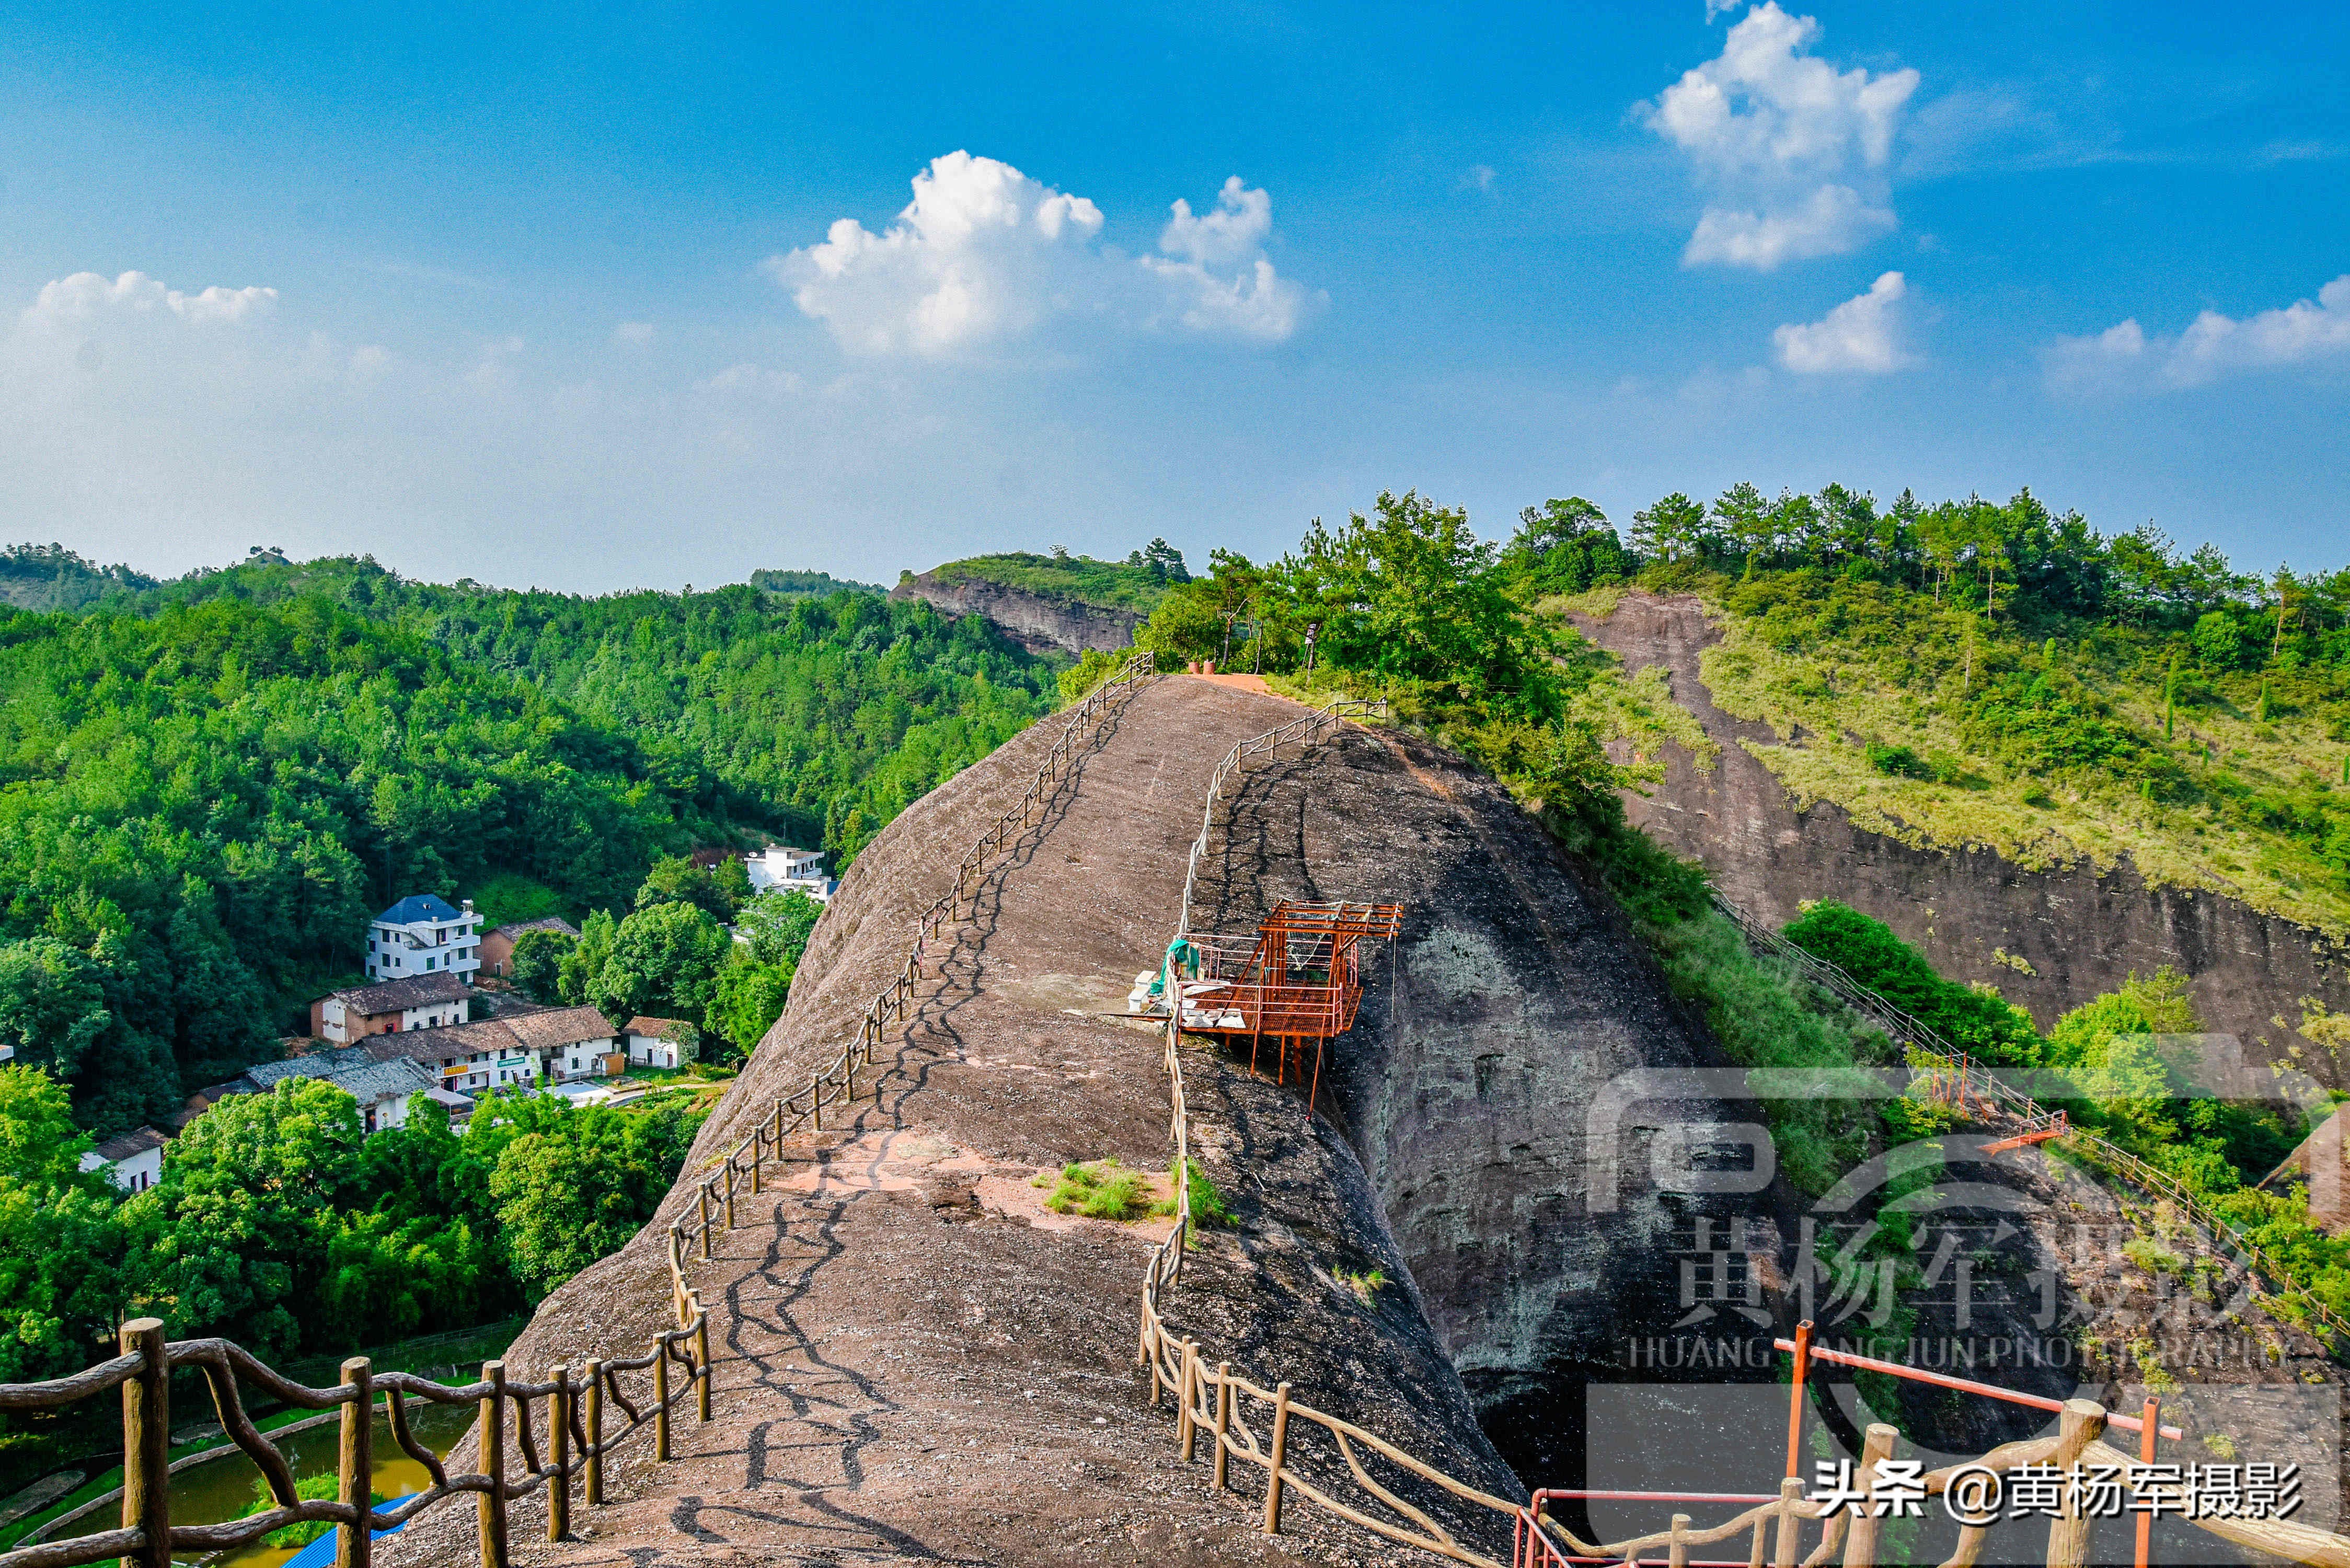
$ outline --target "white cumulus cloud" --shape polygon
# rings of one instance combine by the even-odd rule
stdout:
[[[1822,186],[1798,206],[1780,211],[1731,210],[1710,206],[1703,213],[1683,254],[1687,263],[1718,262],[1771,270],[1783,261],[1841,254],[1897,225],[1891,211],[1868,205],[1851,186]]]
[[[844,349],[858,355],[942,357],[1022,338],[1053,320],[1088,320],[1138,329],[1177,325],[1194,332],[1277,342],[1295,330],[1308,303],[1305,290],[1278,275],[1264,250],[1272,228],[1270,195],[1228,179],[1213,209],[1196,215],[1185,200],[1175,201],[1156,255],[1130,258],[1099,244],[1105,216],[1091,200],[1056,191],[1002,161],[959,151],[936,159],[912,180],[913,200],[880,234],[847,217],[833,223],[824,242],[770,258],[764,265],[805,315],[826,323]]]
[[[2052,382],[2076,387],[2162,388],[2196,386],[2229,374],[2292,367],[2350,356],[2350,273],[2324,285],[2314,301],[2304,298],[2239,320],[2206,308],[2178,337],[2150,337],[2134,317],[2090,337],[2060,337],[2043,351],[2043,365]]]
[[[1815,18],[1791,16],[1767,0],[1728,30],[1721,57],[1690,70],[1654,100],[1635,107],[1645,124],[1688,156],[1709,202],[1684,252],[1684,264],[1722,263],[1768,270],[1785,261],[1846,252],[1897,226],[1887,172],[1896,132],[1920,78],[1915,70],[1842,72],[1807,52],[1821,33]]]
[[[1159,245],[1166,257],[1140,257],[1143,267],[1168,286],[1175,316],[1186,328],[1206,333],[1226,333],[1262,341],[1281,341],[1295,331],[1308,303],[1305,289],[1279,277],[1263,248],[1272,228],[1270,196],[1263,189],[1248,190],[1237,175],[1227,179],[1214,211],[1195,218],[1187,201],[1177,198]]]
[[[1891,270],[1878,276],[1868,291],[1835,307],[1819,322],[1781,325],[1773,335],[1780,365],[1792,372],[1808,374],[1840,372],[1886,374],[1915,362],[1904,350],[1901,305],[1908,290],[1903,274]]]
[[[159,306],[192,324],[234,323],[267,310],[277,298],[276,288],[250,286],[234,289],[213,285],[193,295],[169,287],[145,273],[132,269],[111,280],[93,272],[78,273],[47,284],[26,313],[27,319],[57,324],[88,320],[112,313],[151,313]]]

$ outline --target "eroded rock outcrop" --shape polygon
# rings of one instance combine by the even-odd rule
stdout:
[[[1234,742],[1295,716],[1295,705],[1200,680],[1148,685],[1123,706],[955,929],[912,1023],[885,1044],[879,1102],[798,1145],[782,1189],[738,1204],[739,1224],[693,1277],[720,1315],[714,1423],[680,1425],[678,1460],[655,1469],[641,1438],[617,1468],[613,1505],[577,1515],[596,1539],[534,1544],[531,1511],[516,1513],[518,1561],[662,1564],[735,1562],[1228,1563],[1383,1560],[1370,1539],[1300,1504],[1277,1544],[1255,1532],[1255,1491],[1219,1498],[1205,1463],[1179,1464],[1170,1412],[1150,1408],[1133,1357],[1141,1271],[1164,1223],[1125,1226],[1045,1213],[1036,1182],[1069,1161],[1113,1159],[1140,1172],[1168,1169],[1168,1094],[1158,1031],[1105,1017],[1166,945],[1212,764]],[[1236,1220],[1202,1237],[1168,1311],[1209,1355],[1383,1434],[1467,1481],[1507,1494],[1517,1485],[1479,1428],[1471,1398],[1428,1324],[1405,1257],[1351,1148],[1293,1095],[1206,1051],[1186,1050],[1196,1149]],[[709,1161],[837,1054],[866,1002],[898,968],[916,915],[950,884],[960,854],[1021,792],[1060,726],[1048,721],[908,810],[858,859],[813,937],[786,1012],[705,1128],[680,1189],[643,1235],[551,1296],[509,1356],[518,1376],[538,1376],[554,1357],[621,1353],[653,1331],[669,1301],[663,1231]],[[444,1513],[404,1534],[401,1562],[455,1561],[471,1521]],[[1459,1518],[1490,1551],[1507,1549],[1498,1519]],[[1359,1291],[1339,1276],[1385,1276],[1385,1288]]]
[[[1769,725],[1739,720],[1714,706],[1700,677],[1700,656],[1717,638],[1698,598],[1627,593],[1608,618],[1577,618],[1579,629],[1621,659],[1628,674],[1656,664],[1669,671],[1673,694],[1720,746],[1720,764],[1709,773],[1679,746],[1669,749],[1665,782],[1626,801],[1632,820],[1675,851],[1700,858],[1725,895],[1774,926],[1795,918],[1804,900],[1835,898],[1884,921],[1952,978],[1991,982],[2048,1026],[2059,1013],[2166,963],[2193,978],[2196,1002],[2208,1028],[2238,1035],[2256,1061],[2284,1055],[2306,996],[2323,998],[2335,1012],[2350,1006],[2350,979],[2340,951],[2321,934],[2209,891],[2148,885],[2126,859],[2103,874],[2085,863],[2047,871],[2026,870],[1985,849],[1923,850],[1858,827],[1831,802],[1797,813],[1772,772],[1738,742],[1782,743]],[[2340,1081],[2338,1063],[2306,1049],[2297,1064],[2329,1084]]]
[[[1111,651],[1129,646],[1145,615],[1136,611],[1049,597],[995,582],[965,577],[941,581],[935,572],[925,572],[899,584],[891,592],[892,598],[924,598],[948,616],[982,615],[1030,651],[1079,653],[1091,649]]]
[[[1189,924],[1243,931],[1281,898],[1396,899],[1409,908],[1400,940],[1375,957],[1363,1017],[1335,1051],[1316,1116],[1296,1091],[1252,1075],[1245,1053],[1185,1045],[1195,1149],[1235,1221],[1202,1236],[1168,1314],[1206,1355],[1380,1433],[1457,1477],[1507,1496],[1534,1484],[1766,1485],[1785,1414],[1769,1341],[1805,1309],[1839,1321],[1883,1305],[1819,1273],[1814,1249],[1867,1223],[1867,1205],[1832,1211],[1759,1167],[1754,1108],[1705,1028],[1669,992],[1615,905],[1502,789],[1438,746],[1357,729],[1244,776],[1220,816]],[[1153,965],[1171,929],[1211,767],[1232,743],[1300,714],[1295,704],[1201,680],[1168,678],[1120,703],[941,949],[912,1021],[883,1043],[877,1096],[810,1137],[691,1275],[718,1316],[714,1422],[680,1421],[677,1460],[656,1468],[641,1438],[611,1466],[609,1507],[575,1511],[579,1540],[540,1543],[543,1512],[516,1509],[517,1561],[645,1567],[757,1562],[1219,1563],[1390,1561],[1389,1548],[1301,1504],[1277,1545],[1255,1532],[1255,1472],[1239,1466],[1241,1498],[1214,1494],[1204,1461],[1185,1468],[1133,1362],[1139,1278],[1163,1221],[1121,1225],[1047,1213],[1039,1185],[1069,1160],[1166,1170],[1168,1100],[1159,1032],[1116,1018],[1134,972]],[[969,843],[1018,798],[1060,728],[1049,721],[911,807],[861,855],[812,938],[787,1010],[703,1131],[680,1188],[643,1235],[551,1296],[508,1359],[524,1378],[560,1358],[630,1354],[667,1318],[666,1222],[692,1207],[694,1181],[773,1105],[833,1061]],[[2079,1314],[2038,1324],[2031,1275],[2068,1269],[2064,1291],[2132,1335],[2160,1320],[2064,1227],[2091,1199],[2052,1192],[2030,1223],[1974,1191],[1966,1258],[1985,1283],[1951,1333],[2041,1343],[2096,1329]],[[463,1561],[471,1519],[447,1509],[385,1544],[390,1563]],[[2267,1383],[2320,1378],[2306,1344],[2256,1329]],[[2082,1376],[2042,1364],[1981,1369],[1995,1379],[2069,1395]],[[1471,1510],[1438,1511],[1497,1556],[1507,1541]],[[1903,1413],[1905,1429],[1931,1430],[1924,1407]],[[1962,1417],[1950,1446],[1987,1435]]]

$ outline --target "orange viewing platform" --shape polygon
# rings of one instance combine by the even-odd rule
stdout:
[[[1284,901],[1251,934],[1182,933],[1169,952],[1181,997],[1181,1027],[1188,1032],[1251,1038],[1251,1072],[1256,1073],[1260,1045],[1268,1036],[1277,1044],[1277,1081],[1285,1082],[1289,1056],[1311,1040],[1315,1054],[1309,1105],[1317,1099],[1324,1043],[1352,1027],[1363,993],[1362,944],[1367,940],[1393,940],[1400,927],[1401,904]]]

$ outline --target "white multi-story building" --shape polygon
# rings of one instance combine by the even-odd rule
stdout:
[[[390,981],[426,974],[455,974],[469,984],[479,967],[480,919],[469,898],[460,909],[430,894],[407,897],[374,919],[367,935],[366,971],[370,980]]]
[[[745,857],[746,870],[754,891],[801,891],[820,903],[827,900],[838,884],[823,871],[824,852],[770,844],[762,851]]]

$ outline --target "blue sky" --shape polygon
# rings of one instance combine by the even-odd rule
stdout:
[[[2350,17],[2338,8],[1804,5],[1708,12],[1696,1],[1607,9],[1243,5],[937,14],[939,7],[505,13],[57,8],[0,25],[0,532],[172,572],[276,544],[298,554],[367,550],[409,574],[587,589],[733,581],[764,565],[879,578],[978,549],[1053,545],[1116,556],[1152,536],[1270,555],[1387,487],[1419,486],[1498,535],[1525,504],[1580,493],[1618,521],[1669,489],[1706,497],[1732,483],[2038,494],[2116,531],[2146,520],[2255,566],[2350,558]]]

